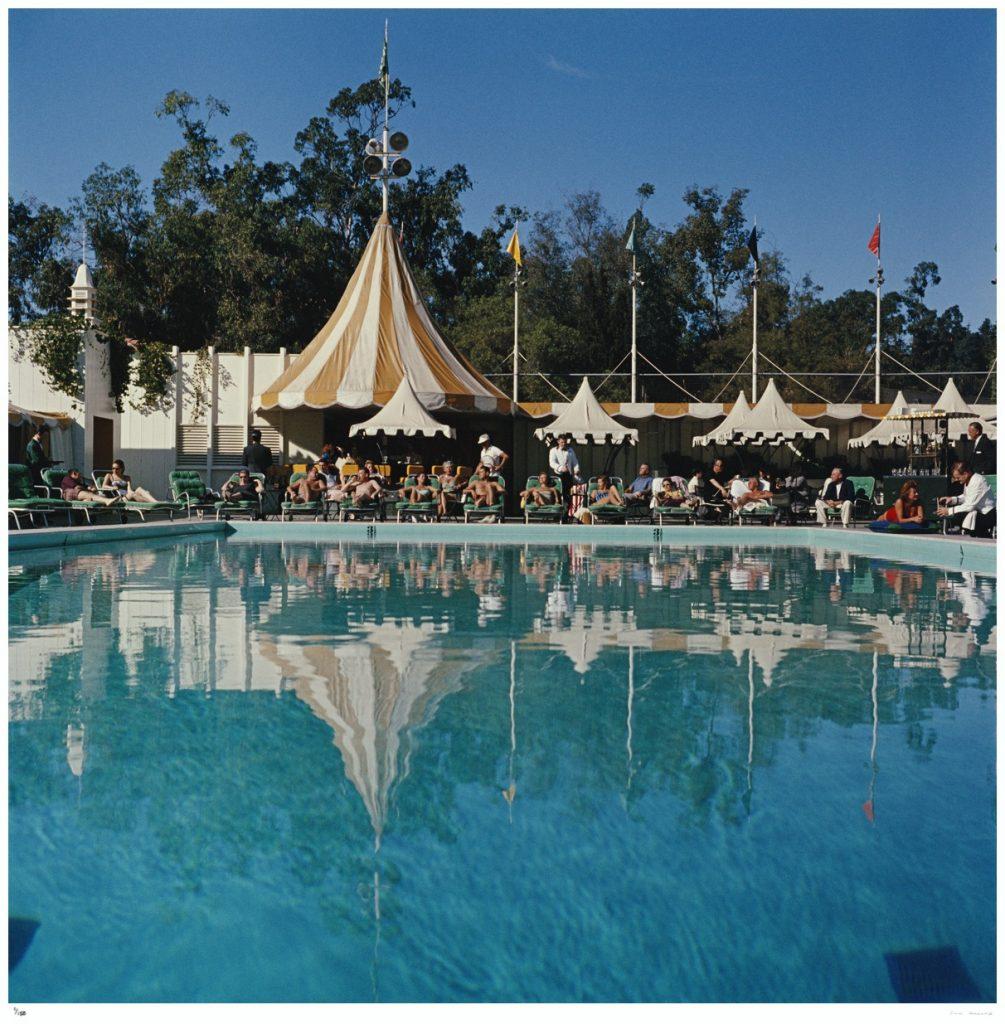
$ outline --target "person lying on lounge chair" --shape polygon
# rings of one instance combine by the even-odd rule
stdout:
[[[537,483],[519,494],[525,505],[552,506],[559,504],[559,495],[557,490],[551,483],[550,478],[547,472],[542,472],[538,474]]]
[[[412,504],[416,504],[428,502],[434,500],[434,492],[430,484],[428,475],[423,471],[416,476],[416,482],[414,486],[408,489],[405,493],[405,500]]]
[[[582,522],[592,522],[593,510],[599,506],[609,505],[620,506],[624,504],[622,497],[616,486],[612,484],[609,476],[602,475],[597,478],[596,486],[587,494],[587,502],[576,511],[575,518]]]
[[[351,494],[353,504],[357,506],[372,505],[380,496],[382,488],[378,479],[371,477],[364,467],[358,473],[352,482],[345,485],[344,489]]]
[[[252,477],[248,469],[240,469],[237,481],[229,480],[224,486],[221,493],[224,501],[231,502],[256,500],[262,492],[262,485],[260,481]]]
[[[656,494],[656,503],[658,507],[678,507],[684,504],[686,500],[686,495],[679,488],[675,486],[674,481],[669,477],[663,477],[661,489]]]
[[[62,498],[69,501],[78,501],[106,505],[110,505],[121,501],[121,497],[106,497],[86,488],[79,469],[70,469],[67,474],[62,480],[60,486]]]
[[[913,480],[906,480],[902,486],[898,497],[893,506],[886,511],[877,521],[885,521],[897,523],[912,523],[923,524],[925,520],[924,508],[920,498],[920,494],[917,482]]]
[[[475,507],[483,507],[495,505],[501,497],[504,491],[497,481],[490,479],[489,469],[483,464],[478,466],[473,477],[462,493],[472,495]]]
[[[326,478],[321,474],[316,466],[311,466],[306,475],[295,483],[288,486],[286,490],[287,500],[297,504],[305,504],[320,500],[326,485]]]
[[[116,495],[127,501],[142,503],[157,503],[158,499],[143,487],[133,487],[131,477],[125,474],[125,468],[123,460],[115,460],[112,464],[112,470],[103,477],[102,484],[102,489],[115,491]]]
[[[730,484],[730,495],[734,509],[738,511],[749,505],[766,505],[771,496],[769,491],[762,489],[760,479],[756,476],[752,476],[745,480],[739,477]]]

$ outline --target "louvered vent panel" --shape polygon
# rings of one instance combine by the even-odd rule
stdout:
[[[177,454],[176,462],[179,467],[202,467],[206,466],[207,444],[207,429],[205,425],[179,425],[177,432],[176,450]]]

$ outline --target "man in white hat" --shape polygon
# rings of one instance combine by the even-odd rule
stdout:
[[[478,463],[485,466],[492,474],[499,474],[510,457],[499,448],[491,443],[490,434],[484,433],[479,437],[478,442],[481,446],[481,450]]]

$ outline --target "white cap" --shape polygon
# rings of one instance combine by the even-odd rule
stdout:
[[[490,441],[490,436],[487,434],[483,434],[479,437],[478,442],[479,444],[483,444]]]

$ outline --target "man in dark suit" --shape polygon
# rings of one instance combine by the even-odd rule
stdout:
[[[970,444],[964,444],[964,459],[970,466],[973,472],[986,476],[996,472],[996,453],[994,443],[984,434],[982,426],[979,422],[972,422],[968,427],[967,434]]]
[[[261,443],[262,433],[258,430],[254,430],[251,435],[252,443],[246,446],[242,454],[242,465],[248,467],[251,471],[266,474],[273,465],[273,455],[270,449]]]
[[[27,444],[24,458],[32,479],[33,484],[41,486],[44,482],[42,476],[42,470],[49,468],[57,464],[46,455],[42,442],[43,438],[50,434],[50,429],[44,422],[37,430]]]
[[[835,467],[815,503],[818,523],[823,526],[827,525],[827,509],[839,509],[842,523],[846,529],[851,522],[855,492],[855,488],[851,481],[844,478],[843,472],[840,467]]]

